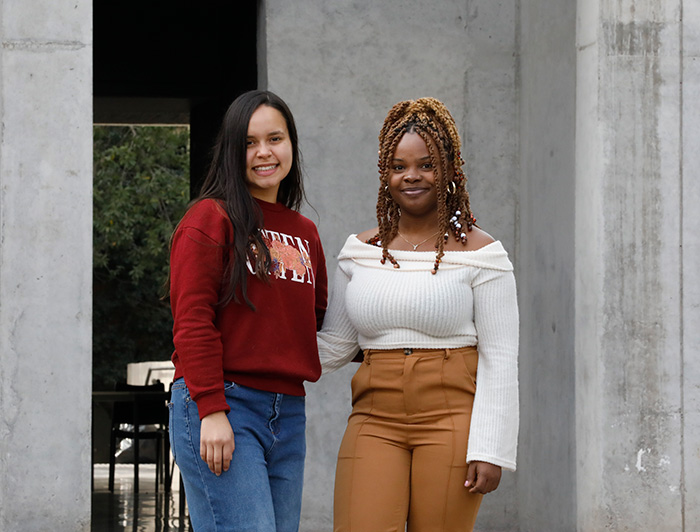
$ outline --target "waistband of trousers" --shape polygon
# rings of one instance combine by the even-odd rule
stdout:
[[[453,355],[463,355],[472,352],[477,353],[477,346],[463,346],[465,347],[436,349],[417,348],[379,349],[367,349],[363,351],[364,355],[364,363],[369,364],[372,358],[400,358],[408,356],[417,357],[428,357],[441,356],[448,358]]]

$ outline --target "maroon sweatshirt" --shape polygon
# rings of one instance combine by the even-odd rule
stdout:
[[[248,264],[247,293],[256,310],[241,302],[219,307],[225,263],[232,252],[225,246],[233,241],[233,228],[223,208],[214,200],[207,199],[197,203],[185,214],[173,237],[170,261],[171,272],[170,291],[174,325],[174,351],[172,359],[176,369],[175,378],[183,377],[198,407],[200,419],[213,412],[229,410],[224,395],[224,380],[261,390],[299,396],[305,395],[303,381],[316,381],[321,373],[315,334],[321,325],[327,304],[327,278],[324,254],[316,227],[309,219],[279,203],[273,204],[257,200],[264,214],[264,234],[273,260],[268,285],[252,274],[253,265]]]

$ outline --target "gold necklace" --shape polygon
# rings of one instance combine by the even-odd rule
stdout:
[[[400,237],[407,243],[413,247],[413,251],[416,251],[418,247],[439,234],[440,232],[439,230],[417,244],[414,244],[405,237],[401,232],[397,230],[398,236]]]

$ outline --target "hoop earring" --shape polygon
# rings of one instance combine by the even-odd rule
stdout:
[[[456,182],[452,181],[448,184],[447,189],[447,193],[450,194],[455,194],[457,190]]]

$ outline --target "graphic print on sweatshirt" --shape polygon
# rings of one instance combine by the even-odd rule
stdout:
[[[274,275],[275,279],[282,279],[302,283],[315,284],[315,277],[309,251],[309,241],[301,238],[274,231],[262,229],[263,238],[269,250],[271,259],[270,275]],[[255,274],[253,266],[248,259],[247,266],[250,273]]]

